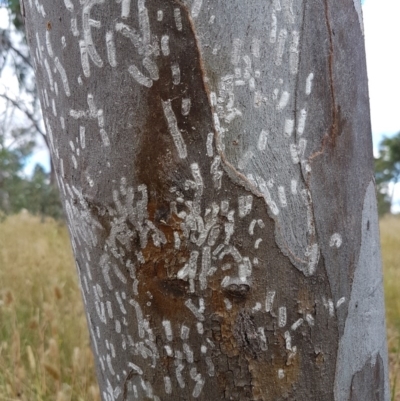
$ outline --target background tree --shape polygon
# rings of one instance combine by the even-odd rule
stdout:
[[[400,133],[398,133],[392,137],[384,137],[379,146],[379,157],[375,159],[375,174],[378,192],[378,203],[380,206],[380,212],[385,213],[390,212],[390,208],[393,204],[394,190],[395,185],[399,182],[400,176]],[[392,184],[392,191],[389,190],[389,184]]]
[[[26,177],[23,170],[35,146],[34,140],[29,138],[27,133],[16,130],[12,132],[13,140],[6,145],[4,137],[0,135],[0,216],[19,212],[23,209],[27,210],[33,214],[38,214],[44,216],[50,216],[57,219],[63,218],[58,192],[54,186],[50,181],[50,173],[46,172],[40,165],[36,165],[31,177]]]
[[[1,4],[9,10],[9,20],[8,29],[0,29],[0,77],[2,81],[0,96],[2,103],[0,119],[0,210],[3,214],[16,213],[25,208],[32,213],[46,214],[56,218],[62,217],[62,211],[52,169],[50,169],[50,173],[45,172],[41,166],[35,166],[32,177],[24,173],[25,167],[40,144],[47,146],[47,138],[44,129],[34,77],[33,69],[23,28],[19,1],[10,0]]]
[[[204,400],[329,400],[388,399],[387,358],[377,216],[364,49],[360,3],[353,0],[298,1],[280,0],[254,2],[195,0],[189,2],[148,0],[107,2],[102,0],[66,1],[61,6],[52,0],[22,1],[51,151],[66,214],[83,294],[103,399]]]

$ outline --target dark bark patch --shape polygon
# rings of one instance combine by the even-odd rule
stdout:
[[[253,317],[245,311],[241,311],[238,315],[236,321],[234,329],[234,335],[239,346],[241,348],[253,359],[257,359],[259,354],[261,353],[261,344],[254,321]]]
[[[350,401],[363,401],[367,400],[372,401],[384,401],[384,382],[385,378],[383,361],[379,353],[374,364],[372,358],[368,359],[364,366],[360,371],[353,375],[351,386],[351,394]]]

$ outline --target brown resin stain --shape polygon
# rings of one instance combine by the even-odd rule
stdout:
[[[269,345],[268,353],[263,353],[263,359],[253,359],[249,360],[249,369],[252,376],[252,391],[254,400],[273,401],[282,397],[286,398],[293,392],[294,388],[299,381],[301,372],[301,357],[299,351],[294,357],[290,359],[290,364],[288,364],[288,350],[285,349],[285,342],[281,335],[277,336],[282,338],[273,346]],[[279,378],[278,373],[279,369],[283,370],[284,374],[284,378]]]
[[[142,251],[145,262],[138,268],[137,275],[139,282],[139,297],[144,306],[149,300],[148,293],[151,293],[152,310],[157,311],[157,314],[164,319],[174,319],[179,314],[184,317],[190,313],[184,305],[184,301],[187,297],[188,291],[188,285],[187,281],[181,280],[176,277],[177,273],[180,269],[189,259],[190,253],[185,244],[184,238],[180,228],[181,220],[175,214],[170,214],[166,219],[159,222],[155,221],[155,215],[161,211],[155,203],[149,203],[148,208],[149,214],[149,218],[165,235],[167,243],[157,248],[150,239],[147,245]],[[174,248],[174,231],[179,233],[182,243],[180,251]]]
[[[249,386],[246,399],[251,400],[273,401],[282,397],[286,397],[292,393],[300,378],[301,370],[301,359],[300,350],[293,357],[288,349],[287,351],[283,330],[266,333],[268,344],[268,351],[259,349],[257,339],[249,340],[249,343],[244,345],[240,340],[240,334],[238,334],[238,321],[241,315],[247,316],[251,322],[252,312],[245,307],[246,303],[252,303],[249,299],[231,296],[220,289],[215,284],[211,297],[212,308],[218,318],[219,328],[218,332],[213,333],[213,338],[219,345],[221,351],[236,369],[233,377],[234,385],[241,394],[246,393],[245,386]],[[226,372],[218,371],[217,376],[220,386],[228,386],[231,380],[230,371]],[[229,299],[232,305],[231,309],[227,311],[224,299]],[[284,371],[284,377],[279,380],[278,375],[279,368]],[[303,305],[308,309],[310,301]],[[212,284],[220,282],[216,280]]]
[[[243,300],[233,297],[229,299],[232,304],[232,309],[226,310],[224,299],[228,297],[221,291],[213,291],[212,298],[213,309],[220,318],[220,331],[213,336],[219,344],[220,350],[233,362],[235,360],[238,368],[234,377],[235,386],[240,387],[250,383],[252,397],[247,399],[254,400],[273,401],[281,397],[286,397],[292,393],[300,378],[301,370],[301,356],[299,350],[294,357],[290,355],[290,351],[286,349],[286,343],[282,332],[274,332],[275,343],[272,343],[270,332],[267,352],[250,345],[247,348],[240,344],[234,334],[237,329],[237,322],[239,314],[244,313]],[[229,381],[227,372],[218,372],[217,375],[220,385],[226,385]],[[279,368],[284,371],[284,376],[281,380],[278,375]],[[246,376],[247,382],[243,380]]]
[[[308,313],[314,316],[315,314],[315,294],[313,295],[304,284],[299,289],[297,297],[298,303],[298,312],[304,314]]]

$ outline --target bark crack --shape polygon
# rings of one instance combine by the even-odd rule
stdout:
[[[329,45],[328,66],[329,85],[331,98],[331,119],[332,119],[330,127],[328,131],[324,136],[322,140],[320,149],[310,155],[307,160],[310,165],[315,158],[324,154],[326,148],[329,144],[335,147],[337,138],[339,135],[340,106],[336,107],[336,93],[334,81],[334,52],[333,39],[334,33],[331,26],[329,11],[329,0],[324,0],[325,10],[325,20],[327,28]],[[306,179],[306,186],[310,192],[310,173]],[[315,215],[313,221],[315,231],[316,233],[315,220]]]
[[[329,81],[331,100],[332,103],[331,108],[331,116],[332,120],[330,128],[328,132],[324,136],[321,144],[321,148],[308,157],[309,163],[315,158],[321,155],[325,152],[325,148],[330,144],[335,146],[337,137],[339,136],[339,120],[340,106],[336,106],[336,93],[334,81],[334,51],[333,40],[334,32],[331,26],[329,7],[329,0],[324,0],[325,10],[325,20],[327,28],[328,33],[329,49],[328,61]]]
[[[329,0],[325,0],[325,15],[326,23],[328,31],[329,47],[329,54],[328,58],[329,68],[329,80],[331,93],[332,109],[332,123],[329,135],[334,143],[338,134],[338,126],[337,122],[338,118],[338,111],[336,105],[336,95],[334,83],[333,62],[334,54],[333,41],[333,37],[334,33],[331,26],[329,15],[329,6],[328,4]]]

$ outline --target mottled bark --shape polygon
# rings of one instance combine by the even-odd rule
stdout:
[[[213,0],[107,0],[34,0],[24,0],[27,29],[52,155],[63,200],[80,279],[103,400],[317,400],[389,400],[385,328],[366,75],[361,9],[358,0],[271,0],[250,2]]]

